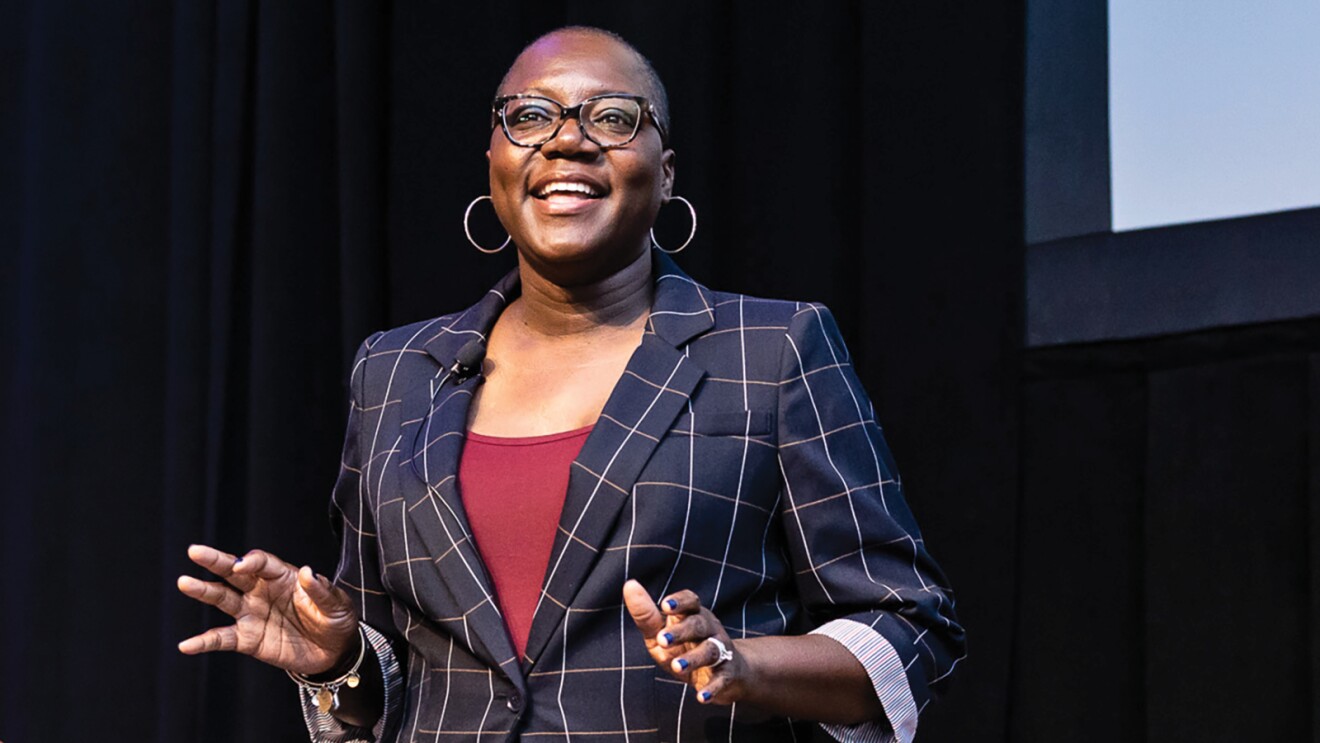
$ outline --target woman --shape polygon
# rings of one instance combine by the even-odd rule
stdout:
[[[667,148],[667,100],[650,64],[625,41],[598,29],[568,28],[545,35],[523,50],[500,85],[489,152],[491,200],[518,253],[518,267],[473,308],[374,336],[361,346],[353,369],[350,423],[332,509],[342,532],[341,560],[334,582],[257,550],[240,558],[198,545],[188,555],[224,582],[180,578],[180,590],[237,618],[179,644],[184,653],[235,649],[287,670],[302,686],[309,727],[317,740],[511,739],[578,735],[590,740],[798,739],[817,722],[838,739],[911,740],[919,710],[945,682],[962,653],[962,637],[943,578],[927,554],[903,499],[885,446],[829,313],[822,307],[715,292],[696,284],[650,245],[649,231],[662,204],[673,198],[674,152]]]

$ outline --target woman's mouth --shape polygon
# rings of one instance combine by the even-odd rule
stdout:
[[[572,213],[588,207],[596,200],[603,198],[604,194],[600,188],[592,184],[576,180],[550,180],[536,187],[531,193],[533,197],[545,205],[547,212],[554,214]]]
[[[579,181],[560,181],[556,180],[547,182],[536,189],[533,194],[536,198],[546,198],[556,195],[581,195],[591,198],[597,198],[601,195],[595,186]]]

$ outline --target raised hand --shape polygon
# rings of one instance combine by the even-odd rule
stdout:
[[[179,643],[180,651],[189,655],[215,651],[238,651],[280,668],[309,676],[339,668],[358,651],[358,617],[349,595],[306,566],[299,569],[262,550],[253,550],[240,558],[204,545],[192,545],[188,551],[189,558],[221,579],[212,583],[181,575],[177,588],[187,596],[216,607],[236,620],[233,625],[213,628]]]
[[[747,669],[739,653],[733,653],[733,658],[721,663],[719,648],[711,639],[716,640],[732,652],[734,645],[718,618],[708,609],[702,606],[696,594],[689,590],[680,591],[663,598],[658,606],[650,597],[643,586],[634,579],[624,584],[623,593],[625,605],[642,634],[648,651],[655,662],[676,678],[694,686],[698,702],[705,703],[730,704],[738,700]]]

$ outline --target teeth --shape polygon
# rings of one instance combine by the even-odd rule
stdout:
[[[586,184],[575,182],[553,182],[543,187],[540,191],[540,195],[545,196],[555,193],[581,193],[590,196],[596,196],[596,191]]]

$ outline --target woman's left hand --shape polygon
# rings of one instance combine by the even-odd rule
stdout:
[[[692,685],[700,703],[730,704],[737,701],[746,682],[749,670],[740,654],[735,651],[731,659],[719,664],[720,651],[714,639],[731,651],[735,650],[733,642],[716,616],[701,604],[697,595],[688,589],[663,597],[658,607],[642,585],[635,580],[629,580],[624,584],[623,593],[625,605],[642,634],[649,652],[654,661],[677,679]]]

